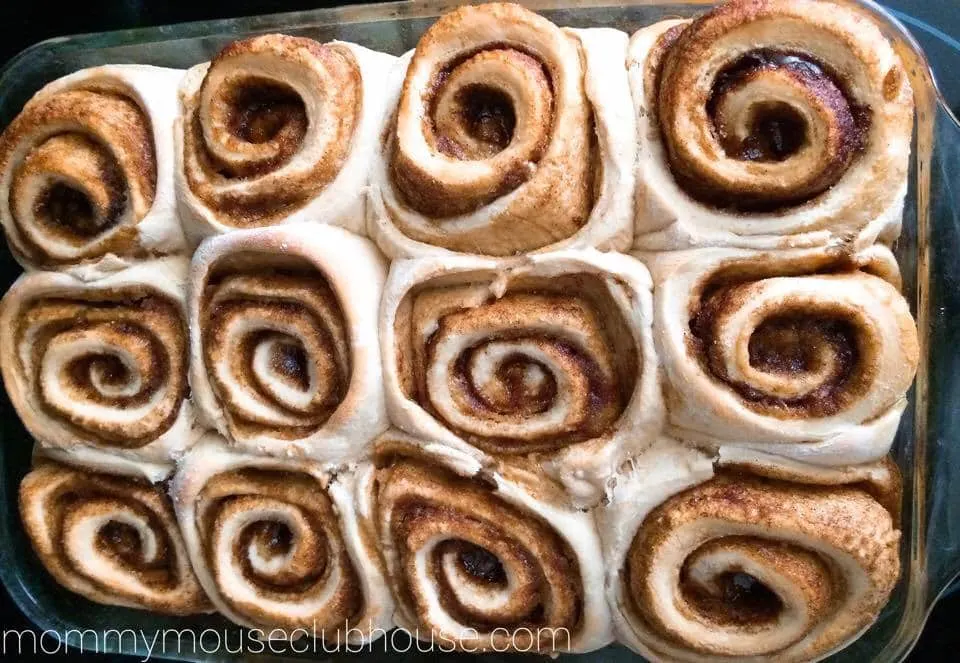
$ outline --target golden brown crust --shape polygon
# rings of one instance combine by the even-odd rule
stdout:
[[[93,601],[139,608],[175,615],[186,615],[210,610],[210,606],[192,571],[171,506],[163,487],[136,480],[77,470],[45,460],[25,477],[19,488],[20,512],[28,536],[43,565],[59,583]]]
[[[899,577],[899,536],[890,513],[869,494],[855,487],[801,485],[747,475],[726,473],[668,499],[644,518],[629,549],[623,574],[629,611],[654,636],[653,651],[680,651],[683,661],[701,656],[711,660],[775,654],[785,661],[806,660],[821,656],[850,638],[875,619]]]
[[[13,249],[28,263],[41,268],[53,268],[113,253],[122,256],[142,257],[145,252],[138,242],[136,227],[152,207],[157,186],[157,164],[150,118],[138,104],[134,92],[121,83],[92,80],[67,89],[40,95],[29,103],[0,136],[0,171],[2,175],[7,237]]]
[[[571,236],[586,223],[594,203],[594,174],[598,167],[592,113],[585,95],[583,64],[578,41],[547,20],[519,6],[510,4],[488,4],[475,7],[462,7],[441,17],[421,38],[407,72],[396,117],[387,134],[384,148],[390,161],[389,174],[401,205],[423,216],[424,224],[408,224],[404,212],[392,215],[403,233],[413,239],[458,251],[505,255],[539,248]],[[472,229],[459,228],[459,220],[483,213],[488,205],[490,217]]]
[[[349,154],[362,109],[363,100],[360,69],[348,47],[338,44],[321,44],[310,39],[278,34],[269,34],[231,43],[213,59],[198,90],[183,99],[183,167],[186,185],[194,197],[215,216],[217,222],[234,227],[267,226],[303,206],[335,179]]]
[[[484,648],[548,651],[554,645],[548,641],[550,629],[567,632],[567,640],[583,626],[583,583],[577,555],[546,521],[497,497],[489,479],[463,477],[422,459],[395,457],[378,472],[377,506],[381,546],[391,551],[394,565],[390,576],[397,603],[413,622],[438,636],[459,640],[457,628],[476,629]],[[468,648],[474,644],[466,641],[457,643]]]
[[[245,622],[267,629],[306,629],[312,633],[334,632],[349,625],[364,612],[364,598],[361,585],[344,543],[339,517],[323,486],[313,477],[303,473],[246,468],[218,474],[208,480],[196,497],[196,525],[205,561],[221,599]]]

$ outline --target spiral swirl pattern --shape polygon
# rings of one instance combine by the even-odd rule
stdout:
[[[641,130],[641,142],[648,144],[649,158],[641,162],[639,204],[649,212],[640,219],[641,232],[662,230],[673,221],[677,223],[648,248],[678,248],[665,245],[682,241],[772,248],[779,241],[795,244],[822,243],[831,236],[847,237],[863,233],[865,245],[878,237],[891,241],[899,230],[914,110],[906,70],[877,27],[853,8],[804,0],[731,1],[692,22],[670,21],[646,29],[635,35],[629,64],[633,72],[634,94],[648,131]],[[660,187],[671,175],[668,191]]]
[[[139,103],[136,93],[122,81],[93,77],[49,91],[41,91],[0,135],[0,216],[12,248],[25,263],[44,268],[52,268],[113,253],[129,256],[141,251],[136,226],[152,208],[157,186],[157,164],[151,120]]]
[[[227,414],[233,435],[239,438],[255,435],[264,430],[281,437],[293,438],[304,437],[324,424],[343,399],[350,378],[350,349],[338,300],[323,278],[316,274],[279,273],[267,274],[240,273],[229,275],[208,288],[203,331],[204,363]]]
[[[809,660],[823,656],[849,639],[874,620],[887,599],[899,576],[898,533],[888,512],[868,494],[853,486],[806,486],[745,476],[720,475],[667,500],[643,518],[627,554],[622,576],[625,590],[625,604],[639,640],[658,656],[684,661],[721,661],[773,655],[784,661]]]
[[[535,491],[520,498],[498,478],[459,475],[433,459],[411,456],[398,458],[378,472],[377,511],[378,529],[399,611],[397,620],[421,634],[429,632],[468,651],[583,651],[606,644],[606,619],[601,599],[595,602],[591,582],[597,582],[599,543],[584,514],[556,509],[538,509],[532,502]],[[547,520],[546,513],[567,514],[563,525]]]
[[[337,178],[350,152],[364,102],[360,68],[350,47],[339,43],[321,44],[307,38],[270,34],[231,43],[206,66],[191,71],[183,88],[181,185],[189,192],[188,216],[199,216],[219,231],[273,224],[306,205]]]
[[[773,260],[769,254],[730,250],[694,250],[652,260],[655,283],[664,285],[656,306],[655,327],[662,335],[663,358],[668,378],[668,402],[675,404],[670,417],[679,437],[763,446],[769,451],[823,463],[863,463],[882,457],[890,447],[918,361],[917,331],[907,304],[893,284],[869,272],[886,269],[847,263],[843,257],[820,251],[787,251]],[[873,252],[888,264],[896,264],[884,248]]]
[[[203,558],[215,585],[217,598],[225,603],[238,621],[263,628],[299,629],[336,630],[345,626],[363,611],[363,591],[344,543],[336,510],[320,484],[311,476],[301,473],[243,468],[216,475],[208,480],[196,498],[195,523],[203,550]]]
[[[387,428],[377,330],[377,318],[386,269],[373,243],[330,225],[287,224],[268,228],[241,230],[209,238],[198,248],[192,263],[189,305],[192,356],[191,379],[192,396],[203,421],[240,448],[252,453],[304,457],[335,463],[356,461],[366,444]]]
[[[407,68],[394,121],[388,126],[382,180],[373,184],[383,199],[376,225],[393,224],[403,237],[391,238],[388,230],[378,239],[388,254],[405,253],[410,240],[457,251],[495,255],[508,255],[538,249],[570,238],[592,222],[596,207],[615,225],[629,217],[628,194],[614,204],[611,178],[622,176],[622,183],[632,187],[632,122],[625,116],[619,120],[612,144],[598,144],[597,132],[607,139],[606,115],[596,120],[589,95],[596,91],[585,84],[591,62],[602,57],[608,70],[621,70],[626,47],[622,34],[609,29],[596,37],[597,49],[585,49],[594,35],[566,31],[516,4],[489,4],[460,8],[441,17],[421,38]],[[626,77],[608,76],[602,94],[627,91]],[[626,226],[609,230],[612,235],[630,235]],[[620,107],[614,99],[609,112],[616,113]],[[630,149],[618,148],[620,137]]]
[[[43,462],[25,477],[20,486],[20,513],[29,539],[43,564],[59,583],[93,601],[179,615],[209,611],[207,599],[194,575],[168,499],[162,487],[135,480],[79,471],[57,463]]]
[[[23,276],[6,295],[0,310],[4,358],[2,365],[5,385],[18,412],[33,435],[48,445],[67,447],[80,443],[111,450],[156,456],[155,460],[170,460],[164,448],[189,444],[187,413],[187,338],[182,283],[171,283],[171,274],[182,279],[186,263],[175,259],[171,262],[149,263],[117,273],[113,277],[87,285],[64,274],[35,272]]]

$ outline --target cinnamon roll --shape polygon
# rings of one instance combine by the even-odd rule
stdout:
[[[803,249],[767,253],[734,249],[699,249],[646,256],[654,281],[654,331],[665,372],[665,390],[671,435],[711,447],[737,446],[815,465],[847,465],[874,461],[887,453],[893,440],[918,363],[918,336],[908,305],[899,292],[899,274],[893,256],[885,247],[875,246],[856,255],[831,250]]]
[[[486,469],[472,457],[449,447],[412,440],[400,434],[388,433],[378,444],[375,457],[378,467],[372,498],[380,546],[388,568],[390,584],[397,604],[396,624],[423,639],[468,652],[584,652],[599,648],[610,642],[610,617],[603,595],[603,572],[600,545],[592,513],[572,507],[559,487],[536,472]]]
[[[632,200],[635,122],[630,106],[628,83],[624,66],[627,35],[612,29],[566,30],[515,4],[487,4],[461,7],[438,19],[421,38],[414,53],[401,61],[392,73],[391,115],[383,132],[382,158],[376,163],[371,184],[370,233],[389,257],[410,257],[452,251],[502,256],[542,249],[593,247],[624,250],[632,239]]]
[[[190,280],[191,382],[194,400],[202,420],[248,452],[287,455],[307,455],[323,461],[342,462],[356,458],[366,444],[387,428],[377,330],[378,307],[387,269],[372,243],[336,227],[299,225],[248,230],[208,239],[195,253]]]
[[[859,248],[879,240],[888,244],[899,235],[905,193],[913,123],[913,98],[905,66],[875,23],[865,13],[849,4],[811,0],[732,0],[693,21],[665,21],[640,30],[631,39],[627,63],[638,122],[639,157],[637,175],[636,246],[650,251],[711,245],[761,249],[817,246],[852,240]]]
[[[95,602],[179,615],[210,611],[210,605],[191,568],[170,502],[163,487],[138,480],[82,471],[48,460],[41,460],[19,485],[20,514],[29,540],[45,568],[61,585]]]
[[[380,328],[388,412],[393,423],[407,432],[481,456],[518,460],[534,457],[547,473],[559,479],[581,505],[591,505],[601,498],[604,481],[624,459],[638,452],[655,437],[663,421],[663,407],[651,328],[650,276],[640,262],[620,254],[568,250],[506,260],[464,256],[450,256],[397,261],[393,265],[384,294]]]
[[[137,465],[140,472],[156,480],[167,474],[174,455],[193,442],[193,414],[187,398],[188,336],[185,315],[185,280],[188,264],[182,257],[140,263],[88,284],[63,272],[32,272],[19,277],[0,303],[0,367],[8,394],[27,430],[44,446],[62,449],[66,454],[91,454]]]
[[[876,619],[897,581],[900,569],[899,538],[895,517],[884,504],[899,504],[899,494],[883,494],[884,487],[900,488],[893,462],[848,470],[844,481],[803,484],[786,472],[776,479],[719,469],[715,475],[708,457],[664,439],[617,479],[609,501],[598,516],[606,553],[608,593],[618,639],[651,660],[703,662],[776,660],[787,662],[818,660],[847,645]]]
[[[372,515],[355,495],[365,494],[373,478],[373,467],[363,462],[352,470],[329,475],[313,462],[246,455],[226,448],[223,439],[210,433],[188,453],[175,475],[172,488],[178,520],[197,576],[217,609],[229,618],[269,638],[294,640],[306,636],[322,638],[326,645],[360,644],[375,639],[391,627],[392,602],[374,543]]]
[[[173,184],[173,149],[172,124],[176,111],[176,90],[183,71],[138,65],[111,65],[82,70],[47,85],[36,94],[0,136],[0,219],[13,255],[27,268],[62,269],[82,263],[96,275],[96,262],[109,271],[133,260],[184,252],[186,243],[175,211]]]
[[[308,38],[269,34],[229,43],[212,61],[189,69],[180,90],[181,111],[176,123],[177,175],[180,214],[189,237],[196,239],[236,229],[305,221],[333,224],[361,232],[364,224],[364,193],[382,120],[386,73],[396,58],[345,42],[318,43]]]

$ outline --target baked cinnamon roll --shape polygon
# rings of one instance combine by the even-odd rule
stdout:
[[[428,444],[389,432],[379,442],[374,456],[378,465],[372,496],[380,546],[388,568],[390,584],[397,604],[396,624],[422,639],[467,652],[582,652],[600,648],[610,641],[610,616],[603,598],[603,574],[600,546],[592,513],[572,507],[560,488],[536,472],[486,469],[472,457],[445,446]]]
[[[190,280],[191,380],[194,401],[204,423],[220,432],[237,446],[254,453],[310,456],[320,460],[339,463],[356,458],[367,443],[387,428],[377,330],[378,307],[387,269],[372,243],[336,227],[299,225],[239,231],[207,240],[195,252]]]
[[[875,246],[854,256],[838,251],[807,249],[765,253],[734,249],[700,249],[645,256],[654,278],[654,332],[666,376],[665,389],[671,435],[711,447],[737,446],[815,465],[861,464],[883,458],[892,443],[918,363],[918,336],[908,305],[899,292],[899,273],[893,257],[886,247]]]
[[[465,256],[451,256],[397,261],[393,265],[384,294],[380,328],[388,412],[393,423],[409,433],[452,446],[473,455],[518,461],[533,458],[551,475],[559,479],[582,506],[596,503],[602,495],[604,481],[622,462],[652,441],[662,425],[663,407],[652,335],[649,274],[640,262],[620,254],[573,250],[538,254],[521,259],[503,260]]]
[[[762,249],[813,246],[852,241],[862,247],[879,240],[889,244],[899,233],[906,189],[913,120],[913,97],[904,65],[872,19],[852,5],[815,0],[734,0],[693,21],[665,21],[643,29],[632,37],[627,61],[638,122],[639,155],[637,176],[636,246],[650,251],[712,245]]]
[[[99,261],[109,271],[132,260],[184,252],[185,242],[174,206],[172,121],[176,113],[176,90],[183,71],[148,66],[112,65],[83,70],[50,83],[36,94],[0,136],[0,219],[13,255],[27,268],[63,269],[83,263],[89,273]]]
[[[236,229],[305,221],[339,225],[360,232],[364,224],[364,194],[384,111],[385,75],[396,58],[344,42],[319,43],[307,38],[269,34],[229,43],[212,61],[189,69],[180,90],[181,111],[176,123],[178,206],[188,236],[195,239]]]
[[[843,481],[800,482],[787,471],[775,479],[719,469],[715,475],[708,457],[664,439],[617,479],[608,503],[598,515],[606,554],[608,593],[618,639],[650,660],[703,662],[774,660],[788,662],[818,660],[845,646],[875,620],[897,582],[900,569],[897,517],[885,505],[899,504],[899,479],[892,461],[847,470]]]
[[[133,464],[137,473],[156,480],[168,474],[173,456],[193,442],[193,414],[187,398],[188,337],[185,313],[185,281],[188,264],[184,258],[169,258],[138,264],[89,283],[63,272],[32,272],[19,277],[0,303],[0,367],[8,394],[25,427],[42,446],[61,449],[66,455],[81,454],[86,458],[97,457],[113,464]]]
[[[29,540],[45,568],[61,585],[95,602],[179,615],[210,611],[211,607],[192,570],[169,499],[163,486],[138,480],[82,471],[63,464],[41,459],[19,485],[20,514]]]
[[[383,635],[391,626],[392,603],[375,546],[372,515],[356,496],[369,492],[374,468],[365,462],[351,470],[330,475],[313,462],[244,455],[228,448],[220,437],[210,434],[193,447],[179,467],[172,486],[177,516],[197,576],[219,612],[263,637],[294,640],[306,636],[322,638],[326,646],[364,643]]]
[[[630,244],[635,126],[624,65],[627,35],[612,29],[566,30],[515,4],[487,4],[460,8],[438,19],[422,36],[414,53],[401,61],[392,74],[393,94],[381,151],[371,182],[370,233],[389,257],[410,257],[450,251],[502,256],[544,249],[596,247],[623,250]]]

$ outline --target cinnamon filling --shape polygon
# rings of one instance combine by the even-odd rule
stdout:
[[[466,542],[460,542],[461,548],[459,555],[459,561],[465,571],[472,577],[481,582],[500,587],[505,587],[507,583],[506,572],[497,557],[483,548]]]
[[[709,373],[726,384],[744,399],[745,404],[767,415],[782,417],[827,417],[842,411],[868,384],[870,346],[861,347],[861,338],[870,332],[860,329],[849,311],[831,306],[828,301],[815,306],[806,301],[784,301],[775,314],[765,318],[752,330],[747,346],[750,367],[764,374],[791,378],[798,386],[795,395],[785,396],[767,391],[765,387],[731,377],[728,366],[729,356],[735,349],[721,346],[716,340],[730,315],[750,299],[750,283],[728,281],[729,275],[719,275],[704,288],[700,306],[690,318],[691,349]],[[753,274],[750,278],[760,280],[774,275]]]
[[[271,359],[271,365],[276,374],[286,379],[291,385],[305,392],[309,387],[309,373],[307,363],[308,359],[305,350],[300,342],[293,339],[288,342],[278,343]]]
[[[293,89],[273,81],[264,81],[253,79],[235,88],[227,102],[233,107],[230,119],[230,131],[237,137],[249,143],[256,144],[264,143],[275,139],[286,129],[284,140],[298,145],[305,134],[307,126],[306,110],[302,99]]]
[[[398,337],[409,335],[414,346],[397,350],[412,352],[413,364],[403,360],[400,365],[409,367],[409,374],[403,376],[409,397],[464,439],[477,446],[503,453],[523,453],[552,450],[601,436],[613,427],[626,407],[636,379],[636,350],[622,318],[595,281],[579,275],[558,277],[551,284],[537,278],[511,289],[501,297],[480,305],[470,302],[470,286],[426,288],[402,304],[412,306],[412,318],[398,315],[397,324],[411,324],[409,329],[397,329]],[[444,362],[460,337],[474,338],[471,344],[456,348],[456,354],[446,365],[447,388],[427,379],[435,363]],[[562,420],[550,425],[541,423],[556,408],[563,411]],[[530,419],[530,431],[505,434],[505,429],[521,426]],[[563,293],[580,292],[576,299]],[[466,301],[458,299],[462,288]]]
[[[444,153],[460,159],[485,159],[491,157],[504,149],[511,142],[516,124],[516,118],[512,103],[507,95],[493,87],[481,85],[472,85],[459,89],[453,97],[460,119],[461,127],[465,134],[473,139],[471,149],[463,145],[454,138],[443,135],[438,136],[438,147]]]
[[[67,351],[64,362],[53,375],[41,372],[32,382],[36,407],[73,430],[79,439],[95,438],[98,442],[126,448],[137,448],[155,440],[174,424],[187,391],[186,367],[180,359],[186,350],[187,332],[178,306],[162,297],[136,289],[101,295],[104,299],[43,299],[24,310],[16,337],[19,346],[28,334],[33,335],[30,366],[40,367],[49,352]],[[118,412],[155,403],[139,421],[126,423],[121,416],[116,421],[107,414],[94,418],[82,407],[86,402]],[[58,388],[51,390],[45,379],[58,380]],[[85,351],[78,352],[74,349],[86,343]]]
[[[688,193],[704,203],[745,212],[772,212],[787,206],[801,204],[821,194],[837,182],[865,146],[871,120],[870,110],[857,105],[851,92],[830,68],[806,53],[765,48],[748,52],[718,72],[705,104],[712,131],[727,158],[761,165],[782,163],[794,158],[800,159],[792,181],[784,182],[782,177],[760,171],[751,171],[754,181],[748,183],[740,170],[702,162],[706,157],[671,149],[670,158],[675,177]],[[691,48],[683,41],[682,32],[661,37],[664,63],[671,55],[670,48]],[[661,91],[659,100],[661,118],[671,110],[679,91],[666,95]],[[676,135],[676,127],[660,122],[665,141],[669,146],[684,138]],[[821,155],[814,157],[809,143],[814,138],[824,142]],[[672,83],[659,75],[664,65],[660,62],[655,77],[657,86],[668,86]]]
[[[211,383],[228,416],[228,424],[237,438],[262,435],[286,439],[297,439],[310,435],[323,425],[339,406],[348,391],[351,377],[350,348],[344,317],[338,298],[324,277],[312,267],[293,259],[257,254],[234,254],[224,265],[214,266],[206,286],[202,312],[203,357]],[[244,406],[251,398],[256,402],[253,410]]]
[[[144,563],[142,545],[136,529],[131,525],[117,521],[110,521],[97,532],[99,547],[108,549],[126,563],[133,566],[139,566]]]
[[[714,586],[711,592],[686,578],[686,568],[681,573],[681,590],[694,608],[714,623],[753,626],[774,622],[784,608],[782,600],[759,580],[749,574],[739,570],[724,571],[712,579]]]
[[[38,199],[35,205],[35,212],[37,219],[48,225],[55,226],[64,231],[85,237],[90,237],[100,233],[110,220],[104,217],[100,217],[95,213],[90,201],[83,192],[63,183],[56,183],[45,191]]]

